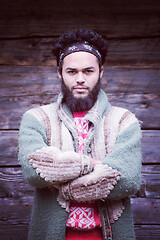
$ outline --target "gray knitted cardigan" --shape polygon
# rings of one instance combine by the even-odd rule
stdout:
[[[114,240],[131,240],[135,239],[133,221],[129,196],[135,193],[139,189],[141,181],[141,159],[140,144],[141,134],[138,122],[134,114],[125,109],[111,106],[104,92],[101,89],[97,101],[93,107],[87,114],[85,118],[90,121],[92,125],[88,133],[85,145],[84,153],[90,155],[95,159],[99,159],[105,164],[121,172],[121,176],[119,181],[106,199],[97,201],[99,209],[103,233],[103,238],[106,239],[106,209],[109,213],[112,230]],[[27,111],[24,115],[21,124],[19,136],[19,159],[22,166],[24,177],[35,189],[34,199],[28,240],[65,240],[65,232],[68,213],[65,208],[58,199],[58,191],[51,183],[47,182],[38,175],[28,160],[28,155],[39,149],[48,145],[52,145],[58,147],[63,151],[72,150],[78,152],[78,133],[71,113],[65,104],[61,105],[63,97],[60,93],[57,103],[54,103]]]

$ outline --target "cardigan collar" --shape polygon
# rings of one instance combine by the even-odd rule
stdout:
[[[84,119],[90,121],[92,124],[92,126],[89,131],[87,140],[86,145],[86,151],[93,137],[94,133],[96,130],[98,124],[105,114],[110,110],[111,106],[106,95],[103,90],[100,90],[97,100],[94,105],[88,112],[85,116]],[[61,94],[60,92],[57,102],[57,114],[64,124],[69,130],[72,134],[75,141],[74,140],[75,146],[75,150],[78,152],[79,147],[78,142],[78,133],[77,128],[75,124],[73,116],[71,112],[65,103],[62,104],[63,96],[62,92]]]
[[[102,117],[110,110],[111,106],[105,93],[102,89],[101,89],[98,95],[97,100],[94,105],[88,112],[85,117],[85,119],[90,121],[91,122],[95,125],[99,122]],[[64,112],[65,110],[65,114],[68,115],[69,118],[73,120],[73,116],[70,110],[65,103],[62,106],[63,94],[62,92],[61,92],[58,97],[57,104],[57,110],[63,109]]]

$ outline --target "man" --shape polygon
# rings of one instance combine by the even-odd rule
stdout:
[[[61,80],[61,92],[56,103],[54,103],[27,111],[23,117],[20,130],[19,147],[19,157],[23,170],[24,176],[31,185],[35,187],[35,195],[29,233],[29,239],[46,240],[94,239],[98,240],[102,239],[127,240],[135,239],[129,196],[135,193],[139,189],[141,180],[140,172],[141,170],[141,162],[140,143],[141,135],[138,122],[134,114],[125,109],[111,106],[106,95],[100,88],[100,83],[103,73],[103,66],[105,59],[107,50],[106,41],[99,35],[93,31],[80,29],[71,31],[62,35],[58,40],[53,51],[57,59],[58,71],[58,75]]]

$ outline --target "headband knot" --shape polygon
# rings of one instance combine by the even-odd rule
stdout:
[[[75,43],[72,45],[68,47],[62,51],[60,51],[59,60],[59,64],[60,66],[64,58],[68,55],[72,53],[81,51],[84,52],[88,52],[94,55],[99,59],[101,65],[102,63],[102,57],[100,53],[97,48],[92,45],[91,46],[88,42],[85,42],[81,43]]]

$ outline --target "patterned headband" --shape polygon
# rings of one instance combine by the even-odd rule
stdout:
[[[90,43],[86,42],[83,42],[85,43],[76,43],[68,47],[63,51],[60,52],[59,63],[59,65],[61,65],[64,58],[68,55],[72,53],[81,51],[84,52],[88,52],[94,55],[99,59],[101,65],[102,61],[102,58],[100,52],[93,46],[88,44]]]

